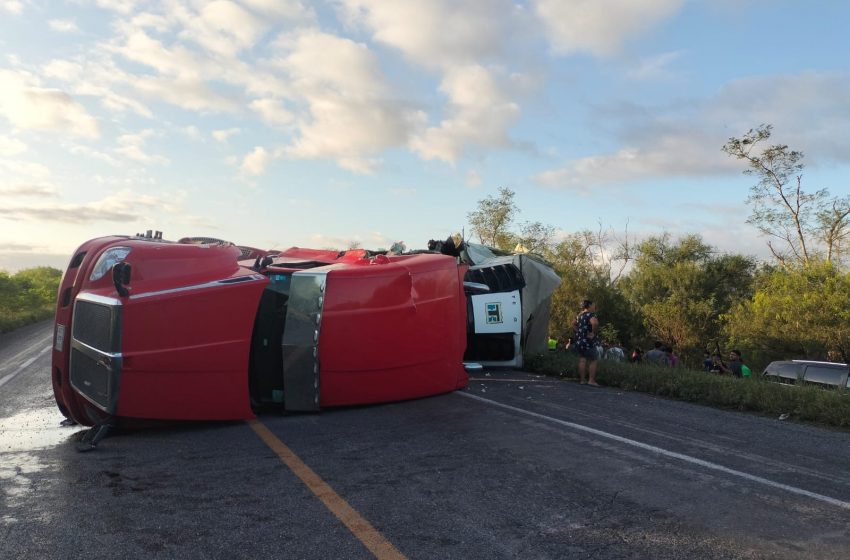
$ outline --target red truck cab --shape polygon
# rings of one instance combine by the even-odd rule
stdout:
[[[159,419],[220,420],[252,418],[254,407],[269,404],[304,412],[326,407],[403,400],[451,391],[465,386],[468,379],[463,367],[467,315],[463,279],[466,267],[452,257],[433,253],[370,256],[363,250],[340,252],[293,248],[277,254],[260,253],[255,261],[238,261],[245,251],[226,242],[168,242],[149,232],[145,235],[105,237],[87,241],[75,253],[61,282],[57,304],[52,368],[54,393],[60,410],[73,421],[90,425],[112,417]]]

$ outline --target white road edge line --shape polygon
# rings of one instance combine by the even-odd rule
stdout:
[[[30,365],[38,358],[50,350],[51,350],[52,346],[47,346],[35,355],[30,358],[19,366],[17,370],[11,373],[0,379],[0,388],[6,383],[14,378],[26,368]]]
[[[0,370],[4,369],[8,369],[12,363],[16,361],[22,357],[30,353],[39,347],[46,343],[52,343],[53,337],[53,333],[50,336],[39,341],[33,344],[12,357],[8,359],[2,364],[0,364]]]
[[[718,464],[637,441],[572,422],[562,420],[495,401],[462,391],[457,391],[456,394],[502,408],[599,436],[671,458],[677,459],[706,468],[718,471],[792,493],[804,496],[846,509],[850,510],[850,503],[834,498],[777,482]]]

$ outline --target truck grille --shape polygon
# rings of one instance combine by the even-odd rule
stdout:
[[[73,338],[93,348],[112,353],[121,350],[115,346],[113,327],[113,307],[86,301],[78,301],[75,307],[73,321]]]
[[[107,413],[114,414],[117,405],[118,387],[123,359],[121,352],[121,327],[122,305],[120,300],[99,297],[88,294],[81,294],[76,300],[73,313],[69,379],[72,386],[91,402]]]
[[[71,349],[71,361],[72,365],[70,378],[73,385],[87,397],[103,408],[107,408],[109,401],[109,371],[105,366],[101,365],[93,358],[77,349]]]

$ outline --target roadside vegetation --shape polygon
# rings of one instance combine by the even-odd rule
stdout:
[[[832,390],[809,386],[789,386],[767,381],[756,375],[750,378],[736,378],[729,375],[719,375],[683,368],[668,368],[649,365],[601,361],[597,378],[603,384],[629,391],[637,391],[674,399],[722,408],[753,412],[777,418],[815,423],[821,425],[845,429],[850,428],[850,391]],[[526,369],[533,372],[562,378],[577,379],[577,358],[572,352],[552,352],[545,354],[526,356]]]
[[[63,272],[51,267],[37,267],[22,270],[12,275],[0,270],[0,333],[5,333],[25,325],[43,320],[52,316],[55,309],[58,286]]]
[[[675,237],[665,234],[639,239],[629,234],[627,225],[621,233],[601,224],[596,231],[567,232],[548,224],[517,220],[522,213],[508,187],[480,201],[476,209],[468,214],[474,240],[508,251],[527,250],[550,263],[563,281],[552,297],[550,336],[562,342],[573,336],[572,327],[581,300],[590,299],[598,304],[602,340],[622,346],[628,355],[635,347],[646,351],[659,342],[675,351],[684,366],[699,369],[705,350],[726,357],[733,348],[742,352],[744,362],[758,375],[771,360],[805,359],[850,362],[850,196],[834,197],[825,189],[807,191],[803,185],[803,155],[783,144],[770,144],[771,125],[762,125],[718,148],[742,164],[743,172],[755,178],[747,203],[751,212],[746,221],[764,236],[772,258],[762,263],[750,255],[722,252],[704,241],[698,232]]]

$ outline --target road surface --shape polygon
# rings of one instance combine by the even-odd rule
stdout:
[[[235,558],[586,559],[743,558],[850,559],[850,434],[603,388],[598,389],[515,371],[488,371],[475,375],[467,390],[409,402],[328,410],[318,414],[284,415],[267,411],[252,422],[166,424],[160,427],[115,433],[91,453],[79,454],[73,445],[83,435],[80,427],[60,427],[50,387],[51,325],[48,321],[0,338],[0,558],[132,558],[231,559]]]

